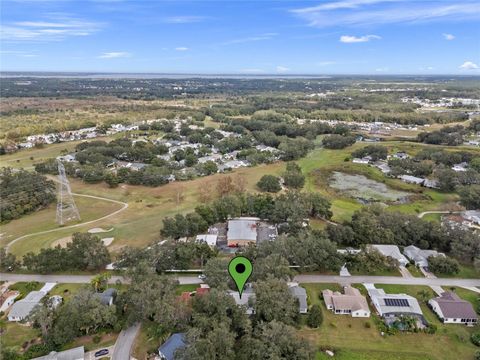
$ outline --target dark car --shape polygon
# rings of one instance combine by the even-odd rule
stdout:
[[[103,349],[101,350],[100,350],[96,352],[95,353],[95,357],[103,356],[109,354],[109,350],[107,349]]]

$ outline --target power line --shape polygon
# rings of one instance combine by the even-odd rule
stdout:
[[[59,181],[57,201],[56,221],[59,225],[63,225],[67,222],[73,220],[80,220],[80,216],[71,192],[71,189],[66,175],[64,166],[61,161],[57,161],[58,165],[58,177]]]

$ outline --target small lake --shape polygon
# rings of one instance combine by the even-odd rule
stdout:
[[[333,172],[329,182],[329,186],[345,193],[351,197],[356,199],[365,204],[366,203],[380,201],[396,201],[405,202],[410,194],[407,192],[394,190],[382,183],[369,179],[362,175],[354,175],[338,172]]]

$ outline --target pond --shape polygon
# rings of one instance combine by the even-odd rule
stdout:
[[[338,172],[333,172],[330,181],[329,186],[345,193],[349,196],[356,199],[360,202],[365,204],[370,202],[387,201],[404,202],[408,201],[409,192],[394,190],[382,183],[369,179],[362,175],[354,175]]]

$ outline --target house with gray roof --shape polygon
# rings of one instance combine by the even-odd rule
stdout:
[[[113,303],[115,299],[117,293],[116,289],[112,288],[109,288],[104,291],[105,292],[99,293],[96,294],[96,295],[100,300],[100,301],[102,304],[110,306],[114,304]]]
[[[398,263],[402,266],[406,266],[409,262],[409,260],[401,253],[399,248],[395,245],[375,244],[371,245],[367,245],[368,249],[373,249],[381,253],[383,256],[392,258],[398,261]]]
[[[255,311],[253,306],[255,301],[255,294],[252,288],[252,287],[247,285],[243,292],[241,298],[238,291],[234,291],[230,290],[227,293],[234,299],[235,303],[239,306],[244,306],[246,310],[246,314],[249,315],[254,314]]]
[[[32,291],[24,298],[14,303],[8,315],[8,320],[12,322],[17,322],[26,320],[34,308],[39,304],[41,300],[46,294],[46,292],[40,291]]]
[[[296,298],[298,302],[299,309],[299,313],[304,314],[308,312],[307,294],[305,288],[301,287],[296,283],[289,283],[289,289],[292,296]]]
[[[159,356],[161,360],[174,360],[175,356],[175,352],[180,349],[185,347],[186,345],[185,333],[174,333],[167,339],[163,345],[159,347],[158,352]]]
[[[414,262],[417,267],[428,268],[428,258],[432,256],[433,257],[441,256],[445,258],[445,254],[437,252],[436,250],[423,250],[413,245],[409,245],[411,246],[405,247],[403,252],[406,257],[410,260]]]
[[[438,316],[443,323],[454,324],[460,324],[468,326],[475,326],[478,322],[478,316],[470,302],[462,299],[455,293],[448,291],[443,293],[438,297],[431,299],[428,303],[432,309]]]
[[[85,356],[84,346],[79,346],[81,347],[74,348],[67,350],[59,352],[52,351],[50,354],[40,357],[35,358],[32,360],[84,360]]]
[[[244,246],[250,243],[256,243],[257,239],[257,222],[261,219],[252,217],[243,217],[239,218],[228,220],[227,241],[229,246]]]
[[[388,294],[382,289],[378,289],[373,286],[367,288],[371,301],[379,315],[383,318],[386,325],[390,326],[398,320],[404,317],[411,317],[416,319],[416,326],[419,328],[425,328],[428,324],[423,315],[423,313],[417,299],[407,294]]]

